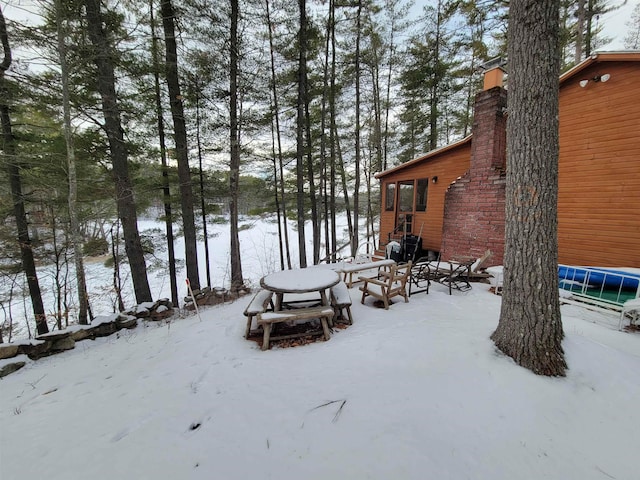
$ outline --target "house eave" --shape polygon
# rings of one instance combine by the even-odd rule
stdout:
[[[374,175],[375,179],[379,179],[398,172],[404,169],[409,168],[416,164],[437,156],[471,142],[472,135],[468,135],[468,136],[458,141],[431,151],[421,156],[397,166]]]
[[[603,62],[616,62],[635,61],[640,62],[640,51],[635,51],[629,50],[627,51],[613,51],[609,52],[605,51],[594,53],[589,57],[560,76],[560,85],[561,85],[568,80],[574,77],[579,73],[592,65]]]

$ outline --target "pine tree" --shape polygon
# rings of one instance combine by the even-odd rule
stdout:
[[[27,279],[33,311],[35,316],[36,329],[38,334],[48,333],[48,327],[34,260],[22,189],[22,180],[20,172],[19,160],[16,150],[8,102],[11,96],[5,73],[12,63],[12,56],[4,14],[0,8],[0,39],[3,49],[3,59],[0,65],[0,117],[2,140],[2,149],[10,179],[11,193],[13,208],[17,229],[17,239],[20,247],[22,264]]]
[[[557,179],[559,146],[558,127],[558,104],[560,60],[559,29],[559,0],[512,0],[510,7],[509,32],[509,84],[507,136],[507,165],[504,286],[499,325],[491,337],[499,349],[522,366],[542,375],[564,376],[566,367],[561,344],[563,336],[558,290],[557,261]]]
[[[101,8],[100,0],[85,0],[88,33],[93,45],[92,58],[96,65],[98,72],[97,84],[102,98],[102,110],[104,117],[104,127],[108,138],[113,169],[113,173],[116,189],[116,199],[118,207],[118,214],[122,223],[125,240],[125,250],[129,261],[136,299],[138,303],[151,301],[152,298],[148,282],[146,264],[138,230],[137,213],[133,190],[129,176],[128,151],[124,138],[119,105],[115,85],[115,78],[113,60],[113,49],[107,33],[104,29]]]

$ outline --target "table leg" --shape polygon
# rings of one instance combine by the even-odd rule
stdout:
[[[263,335],[263,339],[262,350],[269,350],[270,334],[272,325],[269,323],[267,323],[263,325],[264,334]]]
[[[323,330],[325,340],[327,340],[327,342],[330,338],[330,331],[328,325],[327,319],[325,317],[321,317],[321,322]]]

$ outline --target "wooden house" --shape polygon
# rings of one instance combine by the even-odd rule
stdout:
[[[560,77],[560,137],[558,217],[559,261],[564,264],[624,267],[640,267],[640,52],[596,53]],[[478,257],[489,248],[493,253],[485,266],[502,264],[504,249],[507,91],[502,85],[502,72],[498,67],[485,74],[485,89],[476,96],[473,130],[469,137],[376,175],[381,185],[380,246],[407,233],[421,236],[423,249],[438,253],[444,258]]]

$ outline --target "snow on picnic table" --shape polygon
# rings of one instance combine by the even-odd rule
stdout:
[[[564,346],[569,367],[566,378],[537,377],[497,352],[489,338],[499,317],[500,297],[488,293],[488,285],[475,284],[472,291],[449,296],[441,285],[392,305],[388,311],[375,308],[369,299],[361,306],[356,286],[352,289],[354,325],[334,332],[330,340],[293,348],[276,348],[262,353],[256,343],[242,338],[246,321],[242,313],[250,298],[201,310],[202,322],[195,315],[166,324],[142,323],[136,329],[93,341],[79,342],[74,350],[33,362],[0,381],[0,479],[57,479],[300,479],[541,479],[638,479],[637,436],[640,426],[637,401],[640,396],[640,335],[616,331],[616,317],[563,305]]]

